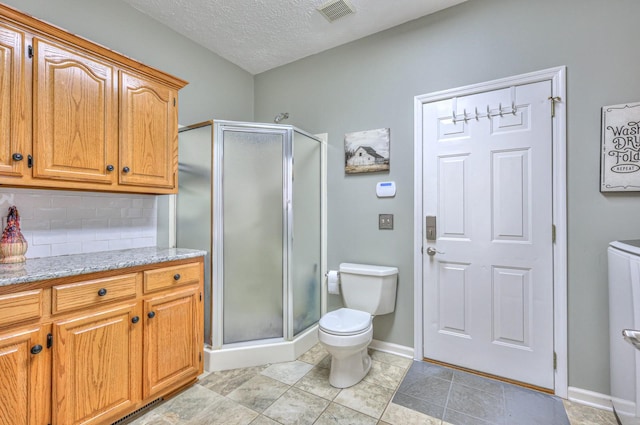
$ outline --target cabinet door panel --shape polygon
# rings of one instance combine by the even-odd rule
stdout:
[[[186,383],[190,379],[196,378],[200,369],[201,333],[199,309],[201,310],[198,287],[152,298],[145,302],[145,346],[144,361],[145,375],[144,396],[148,397],[159,393],[179,383]]]
[[[19,331],[15,331],[5,334],[0,334],[0,425],[39,425],[49,422],[50,408],[50,352],[44,347],[46,339],[46,333],[44,329],[38,327]],[[33,355],[31,349],[40,344],[43,350]]]
[[[68,48],[34,38],[34,136],[33,140],[34,162],[33,174],[35,178],[45,178],[111,184],[115,182],[116,173],[108,171],[108,165],[116,166],[117,148],[117,99],[114,86],[115,70],[110,64]]]
[[[54,358],[53,362],[55,414],[56,424],[100,424],[125,414],[140,400],[141,340],[142,332],[141,323],[132,323],[132,318],[138,315],[138,304],[129,304],[115,308],[91,313],[80,317],[54,323]]]
[[[169,188],[176,188],[177,164],[177,105],[177,92],[160,84],[120,71],[120,163],[119,184]]]
[[[26,170],[27,156],[31,151],[27,150],[29,117],[28,113],[30,102],[28,95],[27,77],[25,71],[25,56],[24,52],[25,40],[25,33],[0,24],[0,176],[8,176],[21,177]],[[17,160],[13,158],[14,154],[20,154],[24,160]]]

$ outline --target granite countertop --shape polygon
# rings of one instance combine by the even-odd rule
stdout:
[[[92,253],[28,259],[25,263],[9,264],[0,264],[0,286],[3,286],[78,275],[157,263],[169,261],[200,257],[205,255],[207,251],[178,248],[163,248],[150,247]]]

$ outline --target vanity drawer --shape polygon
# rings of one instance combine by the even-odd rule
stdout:
[[[59,313],[76,309],[95,305],[116,300],[131,298],[136,296],[137,281],[139,274],[134,273],[125,275],[79,282],[70,284],[54,286],[52,292],[52,313]]]
[[[38,319],[42,314],[42,305],[43,289],[33,290],[0,296],[0,326],[16,323],[27,320]]]
[[[201,276],[200,262],[182,265],[146,271],[144,273],[144,291],[145,293],[177,286],[191,284],[199,283]]]

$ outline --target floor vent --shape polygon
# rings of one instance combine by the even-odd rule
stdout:
[[[111,425],[118,425],[127,423],[131,419],[140,415],[159,403],[163,401],[163,398],[161,397],[145,405],[131,413],[112,423]]]
[[[317,9],[329,22],[333,22],[347,15],[355,13],[355,9],[348,0],[331,0],[323,5]]]

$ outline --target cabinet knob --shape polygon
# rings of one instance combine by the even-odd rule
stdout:
[[[114,166],[110,164],[108,166],[107,164],[106,170],[110,172],[114,170]]]
[[[180,279],[181,277],[181,275],[179,274],[175,274],[174,276],[174,280],[176,280],[176,281]]]
[[[103,288],[100,288],[98,292],[98,296],[102,296],[101,297],[106,295],[107,293],[107,289]]]
[[[151,311],[152,312],[149,312],[147,316],[151,319],[155,317],[156,313],[155,315],[155,312]]]
[[[43,348],[42,345],[37,344],[31,348],[30,352],[35,355],[40,353],[41,352]]]
[[[122,170],[124,173],[128,173],[130,172],[130,168],[126,166],[125,167],[124,166]]]
[[[132,323],[134,324],[138,323],[140,319],[139,316],[134,316],[131,320]]]
[[[23,155],[19,153],[15,153],[12,155],[12,159],[16,161],[21,161],[23,159]]]

